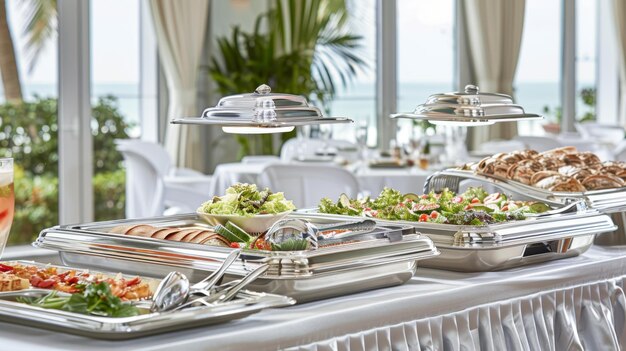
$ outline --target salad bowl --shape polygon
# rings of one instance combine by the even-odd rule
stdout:
[[[262,233],[268,230],[271,226],[291,213],[293,211],[291,210],[273,214],[260,214],[244,216],[232,214],[233,215],[219,214],[210,214],[199,211],[197,211],[198,216],[199,216],[210,225],[224,225],[228,222],[233,223],[248,233]]]

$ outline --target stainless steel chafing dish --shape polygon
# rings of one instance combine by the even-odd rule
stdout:
[[[224,132],[244,134],[255,134],[289,132],[297,126],[323,124],[352,123],[351,119],[340,117],[325,117],[319,108],[310,105],[305,97],[289,94],[271,93],[271,88],[267,85],[263,84],[250,94],[243,94],[223,97],[215,107],[205,109],[200,117],[186,117],[173,119],[170,123],[179,124],[221,125]]]
[[[516,194],[516,198],[538,200],[557,207],[584,200],[588,207],[609,215],[614,223],[618,225],[616,233],[599,235],[594,242],[601,245],[626,245],[626,188],[620,188],[579,192],[555,192],[531,186],[518,182],[494,176],[477,174],[472,171],[451,169],[435,173],[427,178],[423,192],[436,191],[446,188],[457,192],[463,180],[477,181],[485,185],[491,185],[510,193]]]
[[[115,340],[128,339],[202,326],[212,325],[242,318],[268,308],[288,306],[296,303],[293,299],[278,295],[248,291],[241,291],[233,300],[209,306],[204,305],[175,311],[161,312],[150,312],[146,310],[140,315],[129,317],[107,317],[74,313],[61,310],[42,308],[15,301],[19,297],[31,297],[38,298],[48,293],[39,289],[25,289],[8,292],[0,292],[0,321],[20,324],[47,329],[94,338],[109,340]],[[46,267],[50,265],[29,261],[18,261],[19,264]],[[61,270],[74,269],[81,271],[85,269],[71,267],[57,266]]]
[[[438,257],[423,262],[423,266],[428,267],[470,272],[499,270],[534,263],[575,256],[585,252],[593,243],[596,234],[613,231],[616,227],[609,217],[594,210],[586,210],[584,204],[576,203],[556,213],[532,217],[526,220],[481,226],[464,226],[421,222],[376,220],[382,224],[392,223],[412,226],[425,235],[431,238],[441,253]],[[329,217],[339,220],[355,217],[336,215],[317,214],[320,216]]]
[[[500,122],[542,119],[540,115],[528,113],[520,106],[513,103],[513,99],[509,95],[479,92],[479,88],[474,85],[467,85],[464,92],[455,92],[431,95],[424,104],[418,105],[412,113],[404,113],[392,114],[390,118],[405,118],[421,120],[427,120],[434,124],[444,124],[460,126],[474,126],[489,125]]]
[[[402,284],[412,277],[416,269],[416,261],[436,256],[438,252],[430,239],[415,233],[413,227],[395,223],[379,224],[375,231],[365,240],[304,251],[265,251],[249,250],[242,254],[242,259],[231,266],[227,272],[226,279],[234,279],[267,262],[271,267],[265,274],[249,285],[251,290],[290,296],[301,302],[347,294],[365,290]],[[138,273],[150,276],[161,276],[175,268],[189,277],[191,281],[197,281],[205,277],[209,271],[214,271],[232,249],[228,248],[114,234],[108,232],[115,226],[143,223],[158,227],[177,227],[205,225],[195,213],[168,217],[114,221],[77,225],[59,226],[44,230],[33,245],[58,251],[64,264],[86,267],[112,269],[130,273]],[[320,225],[337,222],[331,218],[292,215],[299,218],[306,218]],[[391,241],[392,233],[401,233],[401,240]]]

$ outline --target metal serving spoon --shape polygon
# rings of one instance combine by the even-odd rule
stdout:
[[[200,293],[209,296],[210,290],[222,277],[228,268],[240,255],[240,250],[233,250],[226,258],[220,267],[208,277],[197,283],[192,286],[185,275],[176,271],[170,272],[161,282],[153,295],[151,308],[149,309],[153,312],[161,312],[174,309],[186,303],[190,295]]]

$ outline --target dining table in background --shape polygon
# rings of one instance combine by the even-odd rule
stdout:
[[[427,177],[436,171],[435,169],[423,170],[416,167],[392,168],[371,168],[367,166],[350,165],[345,168],[349,170],[354,174],[359,184],[359,190],[362,194],[376,196],[382,191],[384,187],[390,187],[404,193],[422,193],[423,187]],[[212,185],[212,194],[217,195],[223,194],[225,189],[237,183],[251,183],[260,186],[266,186],[260,182],[260,176],[263,170],[269,163],[227,163],[218,165],[214,171]]]

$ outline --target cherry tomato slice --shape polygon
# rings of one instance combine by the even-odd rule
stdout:
[[[14,267],[8,265],[2,264],[0,264],[0,272],[6,272],[13,271],[14,269]]]
[[[429,216],[426,214],[421,214],[419,218],[419,221],[422,222],[426,222],[428,220]]]
[[[477,198],[473,198],[471,201],[472,204],[480,203],[480,200]]]
[[[435,219],[439,217],[439,213],[436,211],[432,211],[430,215],[431,220],[432,219]]]

